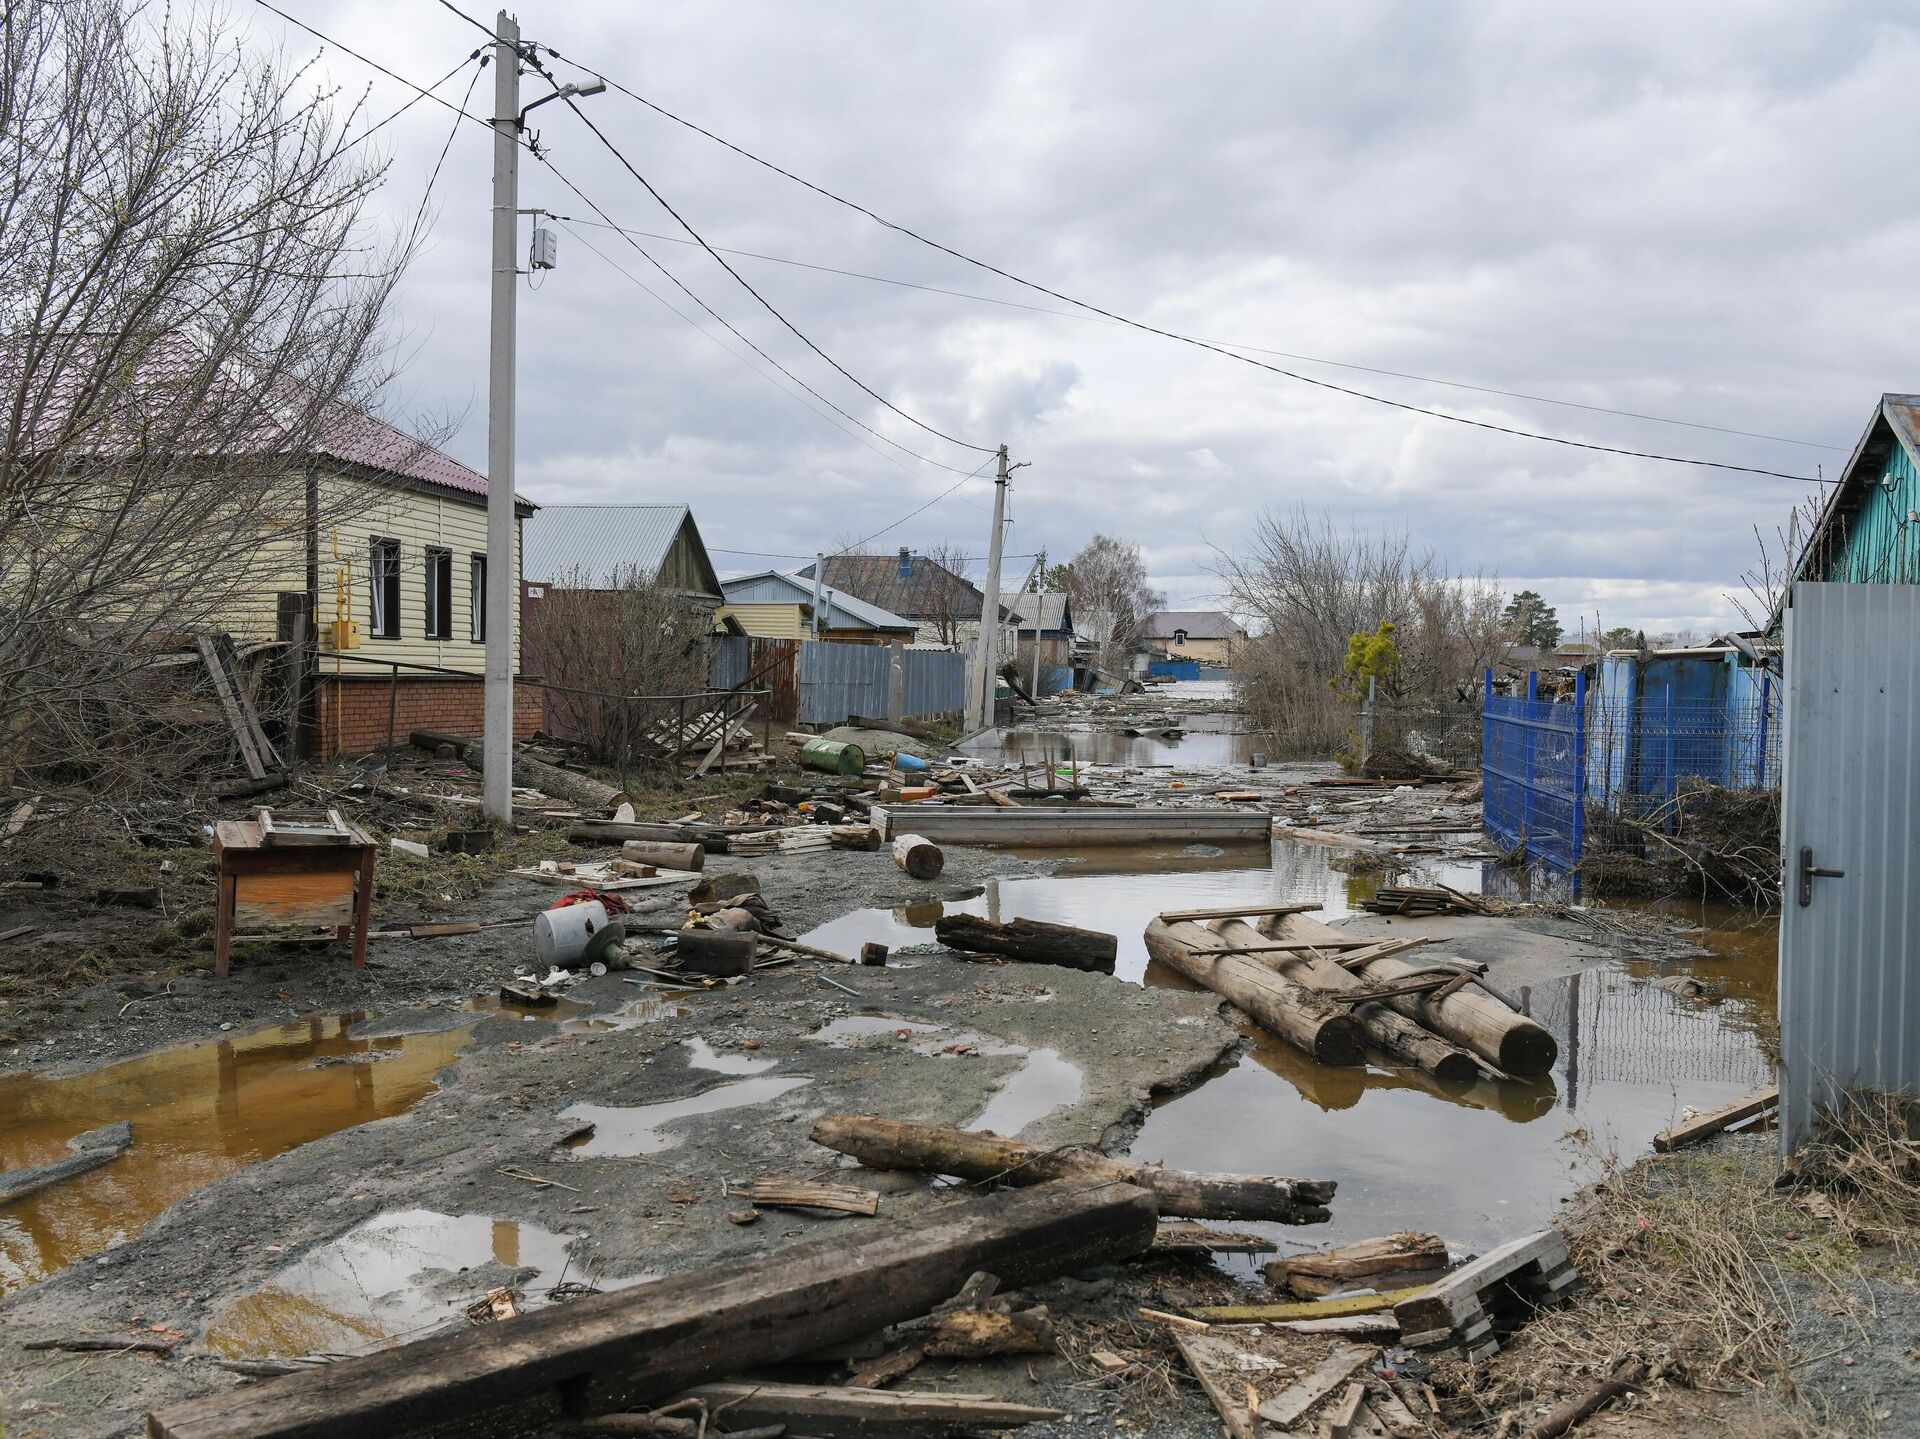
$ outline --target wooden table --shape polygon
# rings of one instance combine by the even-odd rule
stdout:
[[[217,820],[214,835],[219,887],[215,922],[216,976],[227,976],[233,933],[289,924],[333,928],[338,939],[353,938],[353,968],[364,968],[369,927],[376,845],[361,829],[348,825],[340,837],[323,842],[275,843],[258,820]]]

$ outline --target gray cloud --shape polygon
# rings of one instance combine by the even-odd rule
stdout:
[[[1313,6],[983,3],[964,7],[670,3],[576,4],[523,13],[524,31],[791,168],[970,252],[1141,318],[1208,337],[1849,446],[1882,389],[1909,389],[1920,206],[1904,184],[1904,114],[1920,37],[1908,7],[1868,0],[1542,7],[1500,0],[1467,9],[1414,3]],[[1033,461],[1016,479],[1011,551],[1068,554],[1097,529],[1136,539],[1175,602],[1202,603],[1218,591],[1207,566],[1267,507],[1324,506],[1355,524],[1405,527],[1458,570],[1498,571],[1575,613],[1656,629],[1726,623],[1755,542],[1805,491],[1791,482],[1635,461],[1504,437],[1326,392],[1119,328],[738,258],[747,277],[848,368],[936,427]],[[686,499],[719,549],[805,553],[903,516],[958,476],[865,446],[795,401],[563,234],[561,269],[521,299],[520,488],[535,498]],[[712,242],[1058,309],[1062,307],[884,231],[611,94],[582,103]],[[467,126],[442,175],[433,245],[399,296],[418,354],[405,382],[409,399],[472,410],[452,449],[484,461],[488,137]],[[1310,375],[1501,424],[1806,473],[1845,454],[1693,431],[1290,361]],[[886,437],[965,472],[982,459],[893,418],[808,353],[696,250],[642,240],[676,275],[796,373]],[[411,77],[437,77],[480,38],[441,8],[333,0],[301,13]],[[622,223],[670,234],[672,222],[557,104],[538,113],[553,160]],[[423,104],[391,127],[390,211],[410,216],[450,117]],[[885,543],[985,545],[984,479],[888,534]],[[587,229],[585,237],[690,315],[698,313],[616,235]],[[522,202],[585,218],[581,203],[530,163]],[[357,89],[363,68],[331,51],[322,69]],[[375,78],[376,114],[405,93]]]

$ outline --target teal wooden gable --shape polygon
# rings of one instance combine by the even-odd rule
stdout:
[[[1920,420],[1920,395],[1886,394],[1846,466],[1796,567],[1796,579],[1846,583],[1912,583],[1920,581]]]

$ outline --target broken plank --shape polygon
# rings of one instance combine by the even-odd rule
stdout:
[[[1654,1148],[1660,1152],[1668,1152],[1700,1141],[1744,1120],[1752,1118],[1778,1106],[1779,1090],[1777,1085],[1757,1090],[1728,1105],[1702,1114],[1661,1131],[1654,1137]]]
[[[1271,917],[1319,910],[1323,907],[1320,901],[1261,906],[1233,906],[1163,911],[1157,917],[1169,923],[1187,921],[1202,921],[1216,919]]]
[[[1156,1232],[1153,1247],[1154,1253],[1265,1253],[1274,1251],[1279,1247],[1276,1241],[1249,1232],[1219,1229],[1198,1222],[1176,1221],[1163,1221]]]
[[[210,635],[202,635],[197,638],[198,649],[250,777],[257,780],[266,778],[267,770],[251,729],[242,713],[238,699]]]
[[[877,1191],[854,1186],[774,1179],[755,1180],[747,1189],[729,1191],[731,1197],[745,1198],[758,1207],[813,1209],[872,1216],[878,1212],[880,1196]]]
[[[1375,1313],[1389,1309],[1406,1300],[1428,1293],[1429,1286],[1414,1286],[1406,1288],[1307,1302],[1233,1306],[1208,1306],[1191,1308],[1187,1311],[1191,1316],[1211,1324],[1261,1323],[1333,1318]]]
[[[1171,1338],[1217,1412],[1232,1439],[1256,1439],[1256,1415],[1241,1395],[1231,1392],[1213,1371],[1212,1356],[1228,1354],[1234,1347],[1227,1341],[1200,1334],[1185,1333],[1175,1330]]]
[[[1135,1187],[1077,1180],[935,1208],[909,1218],[835,1230],[821,1239],[524,1314],[509,1324],[459,1330],[242,1389],[174,1403],[147,1416],[149,1439],[318,1439],[347,1432],[368,1439],[496,1410],[494,1432],[532,1433],[560,1411],[562,1396],[607,1410],[652,1402],[713,1378],[784,1359],[927,1313],[981,1269],[1021,1286],[1145,1251],[1156,1226],[1152,1196]]]
[[[1376,1350],[1363,1346],[1344,1346],[1336,1349],[1304,1379],[1259,1406],[1259,1417],[1265,1422],[1284,1429],[1306,1415],[1349,1381],[1354,1373],[1369,1362]]]
[[[825,1439],[878,1439],[882,1436],[913,1435],[937,1436],[979,1428],[1006,1429],[1063,1418],[1063,1411],[1005,1402],[986,1394],[888,1390],[759,1382],[708,1383],[688,1391],[684,1397],[704,1401],[710,1413],[724,1408],[727,1419],[734,1426],[785,1422],[789,1431]]]

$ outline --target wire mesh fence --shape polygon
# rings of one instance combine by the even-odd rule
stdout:
[[[1527,693],[1519,697],[1495,694],[1491,669],[1484,675],[1482,722],[1483,825],[1486,833],[1507,850],[1561,872],[1576,872],[1583,848],[1586,777],[1586,677],[1578,678],[1571,702],[1538,698],[1537,676],[1529,675]]]
[[[1628,698],[1608,697],[1594,704],[1589,719],[1589,792],[1595,802],[1619,813],[1643,815],[1671,802],[1683,790],[1703,784],[1734,790],[1771,790],[1780,787],[1780,689],[1765,675],[1741,695],[1679,700],[1669,692]]]

